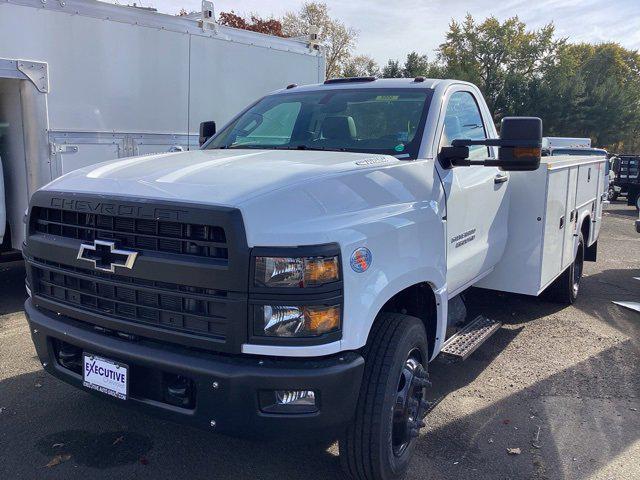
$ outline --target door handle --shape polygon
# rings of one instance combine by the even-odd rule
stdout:
[[[501,174],[499,174],[494,177],[494,184],[501,184],[507,182],[509,178],[507,175]]]

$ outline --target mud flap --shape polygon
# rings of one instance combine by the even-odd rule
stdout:
[[[6,215],[5,195],[4,186],[4,180],[2,162],[2,158],[0,158],[0,251],[5,243],[4,238],[6,231],[6,224],[7,226]]]
[[[596,240],[590,247],[586,248],[584,258],[585,261],[595,262],[597,258],[597,253],[598,241]]]

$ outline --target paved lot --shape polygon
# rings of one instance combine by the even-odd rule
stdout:
[[[640,300],[640,282],[631,278],[640,275],[640,236],[634,232],[634,211],[619,203],[607,209],[598,262],[588,264],[580,298],[574,307],[564,309],[538,299],[476,291],[470,297],[471,308],[503,321],[506,325],[465,363],[456,366],[432,365],[435,398],[440,400],[422,434],[409,479],[639,479],[640,471],[640,314],[612,305],[611,300]],[[299,446],[283,443],[263,443],[232,439],[154,419],[125,409],[76,390],[44,374],[35,356],[21,309],[24,298],[23,281],[24,271],[19,263],[0,265],[0,478],[129,479],[320,479],[340,477],[336,445]],[[44,467],[59,454],[65,461],[53,467]],[[509,455],[506,448],[520,448],[521,455]]]

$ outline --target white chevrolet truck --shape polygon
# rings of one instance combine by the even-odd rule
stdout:
[[[577,298],[584,260],[595,260],[606,183],[605,157],[540,157],[542,120],[528,117],[503,119],[499,137],[486,104],[476,86],[455,80],[354,78],[327,81],[321,85],[291,86],[256,101],[216,133],[213,121],[201,125],[201,150],[115,160],[65,174],[33,195],[26,220],[27,316],[38,355],[46,371],[66,382],[108,399],[221,433],[339,439],[341,461],[349,476],[359,479],[396,479],[404,475],[429,408],[429,362],[438,357],[448,361],[463,360],[501,325],[485,317],[466,318],[463,293],[471,286],[537,296],[543,293],[569,305]]]

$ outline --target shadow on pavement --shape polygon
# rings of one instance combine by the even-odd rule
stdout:
[[[0,478],[54,478],[77,479],[97,478],[200,479],[279,479],[286,478],[315,479],[340,478],[340,470],[337,457],[328,452],[325,444],[298,445],[294,442],[257,441],[232,438],[154,418],[102,400],[65,384],[41,371],[37,371],[0,381],[2,415],[0,419]],[[57,455],[69,459],[53,467],[44,467]]]
[[[25,270],[24,263],[21,259],[20,261],[5,263],[0,263],[0,315],[18,312],[23,310],[23,305],[26,298],[25,283]]]
[[[196,478],[278,479],[289,478],[313,479],[340,478],[338,461],[334,454],[320,445],[298,445],[294,442],[262,442],[230,438],[160,420],[117,406],[76,390],[38,371],[11,378],[0,383],[4,408],[0,449],[4,460],[0,466],[0,478],[44,478],[49,473],[55,478],[151,478],[155,479]],[[430,479],[545,478],[573,479],[586,478],[607,464],[640,439],[640,416],[629,408],[638,405],[637,397],[640,390],[640,365],[621,361],[623,356],[632,354],[632,344],[627,341],[516,392],[451,421],[428,427],[418,444],[416,457],[408,478]],[[458,366],[439,366],[432,371],[442,391],[453,391],[460,385],[465,385],[490,363],[492,358],[481,358]],[[70,459],[50,469],[44,467],[55,455],[68,455]],[[502,335],[493,340],[490,351],[502,348],[501,343],[511,341]],[[522,455],[507,456],[506,448],[521,447]],[[531,446],[539,426],[539,448]],[[465,401],[464,397],[450,400],[450,406]],[[501,457],[498,476],[495,461]],[[616,365],[627,365],[623,368],[611,368]]]
[[[581,286],[581,296],[574,306],[580,310],[597,318],[602,322],[629,336],[636,345],[640,345],[640,314],[616,305],[612,301],[640,301],[640,281],[633,278],[640,277],[640,268],[632,269],[610,269],[591,275],[584,279]]]
[[[430,457],[449,466],[449,478],[481,479],[496,478],[534,478],[579,479],[588,478],[640,440],[640,416],[632,409],[638,407],[638,394],[640,390],[640,365],[622,361],[624,356],[632,354],[632,343],[627,341],[521,390],[470,414],[432,430],[419,444],[417,457]],[[521,455],[508,456],[506,450],[513,447],[521,448]],[[499,474],[495,470],[494,458],[503,459]],[[538,448],[532,446],[538,433]],[[436,475],[421,478],[440,478]],[[612,397],[624,399],[612,401]]]
[[[618,201],[611,203],[604,211],[606,217],[606,214],[611,214],[623,217],[633,217],[637,218],[638,214],[635,208],[627,206],[626,200],[622,202]]]

